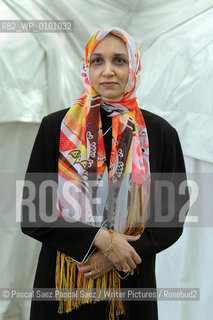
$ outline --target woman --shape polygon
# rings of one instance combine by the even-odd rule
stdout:
[[[135,93],[140,77],[141,67],[138,49],[133,39],[123,29],[114,27],[96,31],[86,45],[82,68],[82,74],[86,91],[69,109],[59,111],[43,118],[33,149],[27,171],[29,173],[42,173],[41,177],[36,177],[37,186],[44,178],[46,173],[57,173],[57,208],[59,216],[55,223],[43,223],[42,228],[38,226],[38,221],[42,220],[39,211],[35,223],[26,224],[26,213],[24,208],[22,229],[24,233],[42,242],[42,246],[33,288],[82,288],[86,289],[133,288],[156,288],[155,273],[155,255],[175,242],[182,233],[182,223],[177,224],[180,209],[188,196],[181,198],[176,195],[175,214],[166,225],[155,221],[155,215],[160,208],[152,201],[156,177],[151,177],[151,173],[172,173],[166,178],[173,184],[177,184],[173,173],[177,172],[182,173],[181,178],[185,179],[185,168],[178,136],[174,128],[161,118],[147,111],[139,109]],[[30,320],[47,319],[82,319],[86,316],[95,319],[131,319],[140,318],[157,320],[157,302],[155,298],[149,301],[128,301],[124,299],[105,301],[96,301],[79,296],[65,301],[32,301]],[[162,206],[164,214],[169,211],[165,200]]]

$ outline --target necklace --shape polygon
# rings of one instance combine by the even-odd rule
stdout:
[[[112,124],[103,134],[103,136],[107,134],[110,130],[112,128]]]

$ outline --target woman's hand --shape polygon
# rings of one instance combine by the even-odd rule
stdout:
[[[110,252],[109,253],[107,257],[119,271],[135,269],[137,265],[141,263],[141,259],[135,250],[128,242],[129,241],[135,241],[139,239],[141,235],[140,234],[136,236],[131,236],[123,234],[119,234],[119,237],[116,237],[115,241],[114,246]],[[110,238],[112,235],[106,230],[102,229],[98,234],[95,239],[94,244],[97,248],[103,251],[105,251],[108,247],[110,242]]]
[[[95,279],[105,274],[115,267],[114,266],[111,261],[107,258],[106,258],[104,254],[99,251],[98,251],[91,255],[91,256],[86,263],[79,264],[77,265],[78,269],[78,271],[83,273],[85,277],[89,277],[93,279]]]

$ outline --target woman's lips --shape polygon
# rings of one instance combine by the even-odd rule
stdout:
[[[100,84],[106,87],[110,87],[113,86],[117,84],[116,82],[103,82]]]

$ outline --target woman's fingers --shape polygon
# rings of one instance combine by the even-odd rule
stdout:
[[[117,270],[118,269],[120,271],[122,271],[127,269],[129,270],[134,269],[138,266],[135,263],[133,259],[129,258],[125,259],[124,258],[121,262],[117,262],[113,263]]]
[[[96,279],[101,276],[105,274],[111,270],[114,266],[111,261],[108,260],[101,252],[93,254],[89,260],[95,260],[96,265],[97,263],[98,268],[95,268],[94,265],[90,264],[90,269],[88,270],[84,273],[84,277],[89,277],[93,279]]]
[[[129,242],[134,241],[136,241],[140,239],[141,235],[139,234],[135,236],[122,234],[118,234],[120,236],[115,238],[114,246],[110,251],[107,256],[108,258],[119,271],[123,271],[123,266],[128,266],[129,268],[134,269],[138,266],[137,265],[141,263],[141,260],[139,256],[135,250],[131,245]],[[96,238],[94,243],[96,247],[103,251],[106,251],[109,246],[112,235],[106,230],[102,229],[98,234]],[[124,268],[127,269],[126,267]]]
[[[135,241],[140,239],[141,235],[141,234],[136,235],[138,236],[133,236],[122,234],[120,236],[127,241]],[[132,257],[134,261],[134,263],[139,264],[141,263],[141,259],[140,257],[134,249],[132,246],[133,251],[132,252]]]
[[[86,272],[91,270],[91,266],[89,265],[85,265],[81,266],[77,265],[78,271],[81,272]]]
[[[115,266],[118,271],[122,271],[126,273],[129,273],[131,269],[136,269],[137,265],[131,255],[131,254],[125,253],[124,257],[123,258],[121,254],[121,259],[117,258],[115,259],[115,263],[113,263],[101,253],[97,254],[96,253],[91,256],[91,258],[84,264],[79,264],[78,267],[79,272],[83,272],[84,277],[94,279],[94,280],[110,271],[114,266]],[[98,266],[98,268],[94,268],[94,259]],[[132,248],[132,250],[129,250],[129,253],[134,249]]]
[[[116,268],[120,271],[123,269],[123,266],[127,266],[127,264],[129,268],[134,269],[138,266],[137,265],[141,263],[141,259],[140,257],[135,250],[130,244],[128,241],[131,239],[138,239],[141,237],[139,236],[134,236],[118,235],[120,236],[116,238],[114,246],[108,255],[109,260],[113,263]]]
[[[113,249],[109,253],[107,257],[99,251],[94,253],[89,259],[86,263],[78,264],[78,271],[83,273],[84,277],[88,277],[94,279],[96,279],[104,274],[108,272],[115,266],[117,270],[127,273],[132,269],[136,269],[137,265],[141,263],[141,259],[135,250],[130,244],[129,242],[139,240],[141,235],[133,236],[123,234],[119,234],[119,237],[116,237]],[[103,241],[100,237],[100,242]]]
[[[128,262],[128,268],[130,269],[134,269],[138,266],[137,265],[134,261],[133,259],[129,259]],[[126,268],[125,268],[123,269],[128,269]]]
[[[140,257],[134,249],[133,256],[133,258],[136,264],[140,264],[142,261]]]

